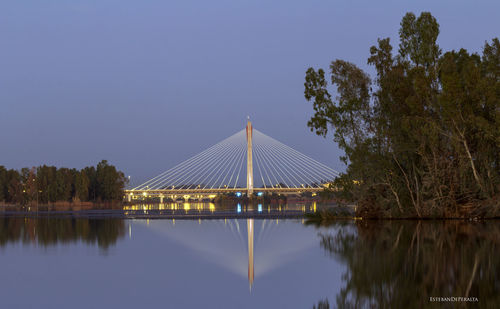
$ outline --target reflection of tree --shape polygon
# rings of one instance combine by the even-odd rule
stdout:
[[[357,308],[361,307],[380,308],[399,308],[410,307],[421,308],[433,305],[440,306],[447,305],[451,307],[459,303],[431,303],[428,297],[478,297],[480,307],[494,307],[500,303],[500,226],[498,222],[470,223],[461,221],[429,222],[406,221],[402,222],[375,221],[358,223],[356,229],[340,228],[336,235],[320,233],[322,247],[333,256],[346,264],[348,270],[344,275],[345,285],[337,297],[337,308]]]
[[[24,242],[36,242],[40,245],[45,246],[55,245],[55,244],[81,241],[90,245],[97,243],[98,246],[105,249],[115,244],[119,237],[123,237],[125,233],[124,221],[120,219],[95,219],[75,218],[71,217],[67,218],[35,218],[13,217],[0,218],[0,248],[9,243]]]

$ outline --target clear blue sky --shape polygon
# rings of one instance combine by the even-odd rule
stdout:
[[[370,71],[366,64],[369,48],[380,37],[390,37],[396,47],[400,19],[408,11],[430,11],[442,26],[439,43],[444,50],[463,48],[479,52],[486,41],[500,35],[500,1],[290,1],[237,1],[90,0],[2,0],[0,7],[0,164],[12,168],[44,164],[81,168],[105,158],[132,177],[133,184],[148,179],[243,128],[246,116],[250,114],[255,128],[338,170],[344,169],[338,158],[340,153],[333,142],[316,136],[307,129],[306,123],[312,113],[311,105],[303,98],[304,72],[310,66],[327,67],[330,61],[339,58],[353,62]]]

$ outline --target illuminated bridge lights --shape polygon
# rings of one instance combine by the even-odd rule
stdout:
[[[146,198],[163,198],[162,196],[175,200],[177,196],[183,196],[186,201],[192,198],[201,199],[207,198],[212,199],[217,195],[234,193],[237,197],[241,197],[243,191],[250,197],[255,189],[258,196],[262,196],[266,193],[289,194],[299,194],[305,192],[315,193],[321,191],[332,183],[339,173],[327,166],[268,136],[253,128],[252,124],[248,120],[246,128],[144,183],[130,190],[125,190],[126,196],[129,202],[139,196]]]

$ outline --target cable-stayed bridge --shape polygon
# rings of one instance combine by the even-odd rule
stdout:
[[[246,128],[225,139],[200,153],[130,190],[125,190],[128,200],[145,197],[159,197],[162,203],[164,197],[173,198],[197,198],[214,197],[218,194],[231,193],[253,195],[261,195],[265,193],[294,194],[320,191],[337,177],[339,173],[331,168],[268,136],[252,127],[252,123],[248,120]]]

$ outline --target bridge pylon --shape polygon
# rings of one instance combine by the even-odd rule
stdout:
[[[253,131],[252,125],[249,119],[248,117],[248,119],[246,128],[247,140],[247,196],[250,197],[253,193],[253,189],[254,185],[253,180],[253,174],[252,153],[252,129]]]

